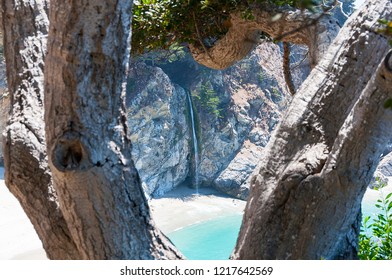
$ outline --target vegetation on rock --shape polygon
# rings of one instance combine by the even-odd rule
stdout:
[[[217,93],[214,89],[211,83],[209,81],[204,84],[201,84],[199,91],[193,93],[193,97],[195,97],[198,103],[199,102],[200,103],[202,108],[204,109],[209,113],[218,118],[222,118],[222,110],[223,109],[219,108],[220,102],[219,97]]]

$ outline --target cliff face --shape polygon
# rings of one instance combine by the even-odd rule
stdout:
[[[132,62],[127,94],[129,123],[132,137],[134,159],[148,194],[159,195],[178,185],[188,177],[190,185],[195,171],[194,151],[192,139],[189,106],[186,99],[186,91],[191,92],[194,108],[200,162],[198,168],[198,174],[201,185],[213,186],[231,195],[245,199],[248,191],[247,179],[255,167],[264,147],[268,142],[271,132],[279,121],[281,114],[290,98],[283,77],[281,68],[282,62],[279,46],[269,43],[261,45],[246,59],[224,71],[211,70],[200,66],[186,57],[171,63],[162,64],[158,67],[148,66],[142,62]]]
[[[192,92],[197,96],[201,84],[210,82],[221,100],[222,107],[221,116],[214,118],[199,105],[198,109],[201,129],[199,137],[202,144],[201,155],[200,174],[202,182],[207,185],[211,185],[231,195],[245,199],[248,189],[247,179],[255,167],[262,153],[262,149],[267,143],[271,133],[278,122],[287,103],[291,98],[286,88],[281,67],[282,63],[280,50],[278,46],[266,43],[261,45],[246,59],[224,71],[210,71],[201,78],[200,82],[193,85]]]
[[[194,106],[199,155],[198,172],[199,182],[203,185],[212,186],[228,194],[243,199],[248,196],[250,176],[263,154],[263,149],[268,142],[272,131],[276,126],[291,98],[288,92],[282,71],[282,49],[273,43],[262,43],[245,59],[223,71],[211,70],[197,64],[182,49],[177,49],[167,55],[163,64],[159,59],[162,55],[148,55],[138,59],[156,67],[134,62],[131,73],[134,77],[128,91],[130,126],[133,133],[132,137],[134,157],[147,193],[160,195],[187,179],[190,186],[194,181],[196,166],[188,104],[186,102],[186,91],[191,93]],[[298,88],[310,72],[309,65],[306,59],[307,49],[297,46],[292,49],[291,58],[291,70],[295,87]],[[345,13],[352,13],[352,0],[343,5],[343,10],[334,9],[335,16],[342,25],[346,19]],[[383,172],[388,173],[390,169],[387,160],[383,163]]]
[[[172,83],[166,74],[160,68],[149,66],[143,63],[132,64],[129,77],[127,102],[129,125],[133,147],[132,151],[135,163],[143,183],[144,188],[147,194],[159,195],[173,188],[185,180],[188,175],[189,167],[190,147],[189,149],[190,137],[189,126],[186,120],[187,110],[187,101],[184,89]]]

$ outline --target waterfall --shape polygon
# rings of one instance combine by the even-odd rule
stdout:
[[[195,171],[194,169],[195,182],[196,194],[198,194],[199,190],[199,180],[198,176],[199,174],[198,170],[199,166],[199,159],[198,142],[196,133],[195,120],[192,103],[191,95],[189,91],[186,91],[187,95],[189,109],[191,118],[192,134],[193,143],[194,149],[194,161]]]

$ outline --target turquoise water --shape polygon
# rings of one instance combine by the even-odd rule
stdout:
[[[228,259],[235,245],[242,219],[242,215],[239,214],[235,215],[221,217],[197,224],[186,227],[168,234],[168,236],[171,240],[188,259],[193,260],[223,260]],[[363,216],[371,215],[373,218],[380,210],[373,205],[378,198],[369,199],[369,198],[363,201],[362,206]]]
[[[221,217],[197,224],[186,227],[168,234],[168,236],[171,240],[188,259],[193,260],[223,260],[228,259],[235,245],[242,219],[242,215],[239,214],[230,216]]]

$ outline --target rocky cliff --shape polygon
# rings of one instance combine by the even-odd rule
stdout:
[[[257,164],[257,158],[262,154],[262,149],[268,142],[271,132],[279,121],[281,114],[287,103],[291,99],[283,79],[281,53],[279,46],[269,43],[261,44],[249,57],[224,71],[209,71],[193,84],[192,91],[194,96],[199,96],[202,85],[210,83],[212,88],[218,95],[222,105],[221,114],[214,117],[205,110],[199,101],[197,105],[201,129],[199,137],[202,145],[201,152],[200,176],[203,183],[214,187],[236,197],[245,198],[248,191],[247,179]]]
[[[172,83],[169,78],[160,68],[149,66],[144,63],[135,63],[131,66],[127,89],[127,105],[134,160],[137,168],[142,179],[144,188],[147,194],[159,195],[173,188],[185,180],[189,172],[190,144],[190,134],[187,119],[188,110],[186,96],[184,89]]]
[[[272,131],[282,117],[282,113],[291,99],[284,80],[282,70],[282,48],[272,43],[262,43],[245,59],[223,71],[211,70],[196,64],[190,56],[181,48],[175,49],[165,55],[160,54],[151,54],[137,58],[145,63],[133,63],[131,85],[128,89],[130,127],[133,132],[134,157],[148,194],[161,194],[187,179],[189,185],[195,182],[194,177],[198,176],[201,185],[212,186],[228,194],[245,200],[249,190],[249,178],[263,152],[263,148],[269,140]],[[295,47],[292,51],[291,58],[292,62],[291,67],[295,88],[299,87],[310,71],[306,58],[307,50],[301,47]],[[200,161],[196,169],[195,158],[188,105],[185,100],[187,92],[191,93],[194,106],[198,147]],[[352,1],[348,1],[342,8],[333,10],[342,25],[346,19],[346,14],[352,11]],[[136,73],[143,73],[143,79]]]
[[[191,92],[194,108],[200,156],[198,171],[201,185],[213,186],[231,195],[245,199],[248,191],[246,180],[254,169],[263,147],[267,144],[271,132],[279,121],[282,112],[291,98],[286,88],[281,68],[282,63],[280,46],[270,43],[259,45],[246,59],[223,71],[211,70],[198,65],[186,56],[169,63],[163,63],[153,66],[151,60],[134,61],[131,68],[127,96],[129,112],[129,124],[132,136],[134,158],[144,184],[147,193],[157,195],[162,194],[185,180],[194,178],[195,165],[192,141],[189,106],[186,100],[186,91]]]
[[[246,199],[249,189],[249,178],[263,152],[263,148],[269,140],[272,131],[276,126],[291,99],[284,80],[282,70],[282,49],[277,45],[267,42],[260,45],[245,59],[223,71],[212,70],[196,64],[184,48],[179,47],[173,50],[146,55],[132,60],[127,88],[127,105],[134,160],[141,177],[145,191],[149,195],[158,196],[184,182],[190,186],[195,183],[195,150],[193,145],[190,110],[186,94],[192,94],[194,117],[196,121],[196,134],[198,142],[199,160],[197,176],[201,185],[212,186],[235,197]],[[295,47],[291,56],[292,62],[291,66],[295,85],[297,89],[310,72],[306,58],[307,50],[301,47]],[[1,60],[0,67],[0,129],[4,129],[9,106],[5,88],[5,67]],[[392,176],[392,158],[390,154],[384,158],[380,166],[380,172],[387,176]],[[343,24],[345,15],[338,11],[337,16]]]

